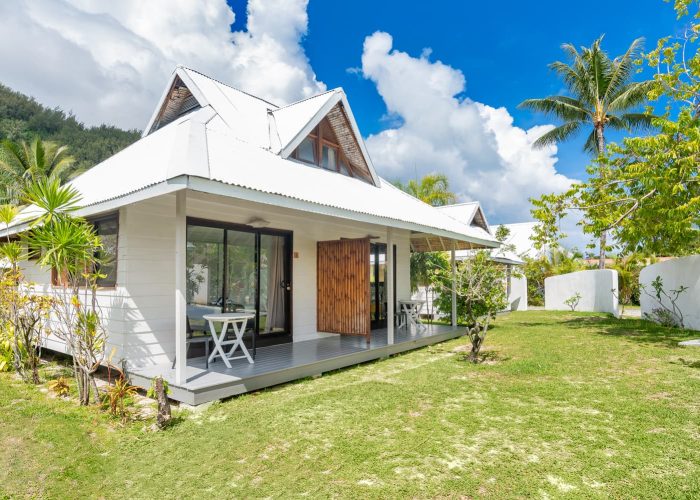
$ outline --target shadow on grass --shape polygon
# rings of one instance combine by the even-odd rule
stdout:
[[[700,361],[698,360],[687,360],[683,358],[679,358],[677,361],[673,361],[670,363],[681,365],[689,368],[700,369]]]
[[[566,320],[561,323],[572,329],[584,329],[600,335],[625,338],[640,343],[663,345],[667,347],[680,348],[678,342],[698,337],[697,331],[665,327],[644,319],[621,318],[594,316],[583,316]]]

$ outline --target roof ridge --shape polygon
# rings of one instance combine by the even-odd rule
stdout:
[[[278,107],[278,109],[273,111],[275,111],[282,110],[309,100],[322,96],[326,94],[336,92],[339,88],[342,92],[342,87],[339,87],[311,96],[302,99],[291,103],[284,106]]]
[[[280,109],[282,108],[278,105],[244,90],[240,89],[203,73],[202,72],[184,65],[179,64],[177,67],[196,73],[215,82],[234,90],[253,98],[275,107],[275,108]]]
[[[451,204],[439,206],[434,208],[445,208],[461,206],[479,204],[477,205],[481,205],[479,201],[470,201],[468,202],[464,202]]]

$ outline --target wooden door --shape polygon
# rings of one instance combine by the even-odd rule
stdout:
[[[346,239],[317,242],[317,331],[351,335],[365,335],[369,344],[370,333],[369,260],[370,244],[369,239]]]

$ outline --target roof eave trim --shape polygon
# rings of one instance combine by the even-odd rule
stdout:
[[[189,177],[189,189],[196,191],[270,205],[355,221],[426,233],[481,245],[491,248],[495,248],[501,245],[497,241],[484,239],[446,230],[386,217],[369,214],[321,204],[277,194],[270,193],[213,180],[196,177]]]

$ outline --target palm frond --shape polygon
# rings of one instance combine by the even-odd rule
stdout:
[[[654,87],[655,83],[654,81],[645,81],[643,82],[638,82],[630,83],[620,88],[617,93],[607,105],[607,109],[609,112],[624,111],[640,105],[646,101],[648,93]]]
[[[657,117],[653,115],[645,113],[627,113],[620,116],[619,118],[626,126],[628,130],[633,130],[637,129],[645,130],[652,129],[654,126],[652,122]]]
[[[597,155],[599,152],[598,146],[597,137],[595,129],[593,129],[589,135],[588,135],[583,148],[584,151],[592,154]]]
[[[613,67],[609,77],[606,90],[602,100],[606,102],[613,100],[615,96],[619,94],[620,89],[624,87],[630,79],[634,70],[634,61],[639,54],[643,46],[644,38],[641,37],[634,40],[630,46],[624,54],[613,61]]]
[[[541,148],[561,142],[567,139],[579,131],[586,122],[582,121],[572,121],[566,123],[547,132],[538,138],[532,145],[536,148]]]
[[[575,99],[564,96],[550,96],[542,99],[528,99],[519,104],[518,108],[528,109],[559,118],[566,121],[571,121],[586,120],[590,118],[590,114],[586,109],[582,103]]]

